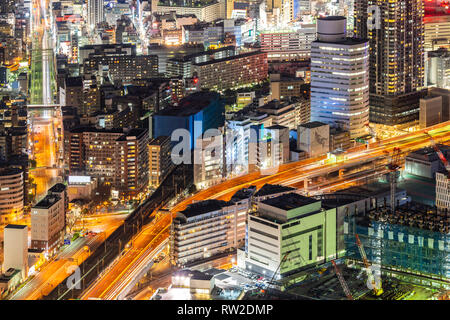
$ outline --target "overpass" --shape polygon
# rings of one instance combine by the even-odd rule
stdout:
[[[234,193],[242,188],[254,185],[260,187],[267,183],[301,187],[306,179],[313,177],[326,176],[333,172],[338,172],[344,169],[354,168],[372,163],[377,163],[371,168],[372,174],[384,174],[385,166],[389,154],[395,147],[400,147],[402,151],[401,155],[403,159],[409,152],[430,145],[429,137],[424,133],[424,129],[419,131],[392,138],[364,146],[359,146],[345,151],[346,160],[338,163],[327,162],[326,156],[322,156],[282,165],[276,174],[265,176],[259,172],[255,172],[231,179],[217,185],[201,191],[189,198],[180,202],[171,209],[172,216],[187,207],[192,202],[212,199],[229,200]],[[143,261],[147,253],[145,249],[148,242],[144,240],[145,234],[137,236],[133,241],[133,249],[135,253],[132,259],[122,256],[117,263],[121,267],[114,270],[109,270],[102,277],[108,281],[100,281],[94,284],[82,295],[83,299],[95,298],[116,299],[124,294],[126,290],[120,291],[117,286],[111,286],[111,283],[120,283],[122,271],[130,269],[136,261]],[[425,129],[433,136],[435,140],[444,143],[450,141],[450,121]],[[351,184],[355,177],[351,175],[347,177],[337,178],[332,184],[336,190],[345,188]],[[167,220],[168,226],[171,221]],[[170,236],[167,232],[166,237]]]

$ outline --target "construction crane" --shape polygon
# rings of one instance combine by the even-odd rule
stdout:
[[[358,247],[361,256],[363,260],[368,278],[368,280],[372,285],[373,291],[376,296],[382,295],[383,291],[381,284],[381,278],[379,282],[379,289],[375,281],[375,278],[372,272],[371,273],[370,265],[367,258],[363,245],[359,238],[358,234],[355,234],[356,239],[356,243]]]
[[[292,251],[287,251],[281,260],[275,272],[274,272],[272,277],[269,283],[268,284],[269,287],[273,282],[277,274],[280,269],[282,264],[286,261],[288,256]],[[268,293],[268,290],[266,290],[264,297],[266,297]],[[261,290],[261,292],[264,292],[264,290]]]
[[[443,163],[446,170],[448,174],[449,179],[450,177],[450,165],[449,163],[441,151],[438,147],[437,144],[433,138],[428,132],[423,132],[429,136],[431,144],[433,148],[437,154],[442,163]]]
[[[345,280],[342,275],[335,261],[336,260],[331,260],[332,263],[334,267],[339,280],[344,292],[349,300],[354,300],[352,295]]]
[[[389,171],[388,178],[390,185],[390,204],[391,212],[393,213],[395,212],[396,188],[397,181],[399,174],[400,165],[399,163],[401,150],[397,147],[396,146],[393,150],[390,161],[386,166]]]

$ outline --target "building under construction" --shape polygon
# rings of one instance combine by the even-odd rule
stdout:
[[[413,282],[417,283],[416,278],[426,279],[422,284],[441,287],[450,287],[450,235],[449,231],[450,213],[438,211],[434,208],[412,203],[397,207],[394,213],[387,207],[375,209],[346,217],[344,223],[344,235],[347,257],[358,261],[362,260],[356,241],[355,235],[358,234],[366,252],[367,258],[373,265],[380,265],[383,273],[400,275],[407,281],[414,278]]]

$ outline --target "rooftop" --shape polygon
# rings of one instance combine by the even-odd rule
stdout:
[[[5,228],[10,229],[26,229],[27,227],[27,225],[21,225],[13,224],[9,224],[4,228],[7,229]]]
[[[255,194],[254,196],[256,197],[260,197],[268,195],[280,193],[285,192],[297,190],[295,188],[278,185],[265,184],[265,185],[258,190]]]
[[[228,206],[232,203],[226,201],[211,199],[203,201],[202,201],[190,204],[186,209],[180,212],[188,218],[207,213],[220,210],[224,207]]]
[[[316,40],[312,43],[316,42],[319,43],[329,43],[333,44],[335,43],[341,45],[356,45],[363,44],[368,42],[369,41],[365,39],[347,38],[349,37],[345,38],[346,39],[335,41],[324,41]]]
[[[61,197],[57,195],[48,195],[41,200],[35,205],[32,207],[35,209],[47,209],[51,207],[58,201],[62,198]]]
[[[209,61],[193,64],[195,66],[202,66],[217,63],[234,60],[236,59],[240,59],[256,55],[263,54],[267,54],[267,53],[260,51],[251,51],[253,52],[249,52],[241,54],[228,57],[220,59],[217,59]]]
[[[313,198],[303,196],[299,194],[295,193],[288,193],[272,198],[268,199],[262,202],[263,203],[283,210],[287,211],[291,210],[307,205],[320,201]]]
[[[165,141],[169,140],[170,142],[170,137],[168,136],[159,136],[159,137],[152,139],[149,143],[149,145],[162,145]]]
[[[195,114],[199,112],[210,105],[214,100],[218,100],[220,97],[219,93],[206,91],[205,92],[196,92],[182,99],[177,106],[168,107],[162,110],[155,114],[155,116],[169,116],[186,117]]]
[[[327,125],[327,124],[317,121],[312,121],[314,122],[303,123],[305,124],[300,124],[301,127],[309,128],[310,129],[319,127]]]
[[[19,174],[23,172],[22,170],[18,168],[13,168],[7,167],[5,168],[0,168],[0,176],[6,176]]]
[[[58,193],[62,192],[66,190],[66,186],[62,183],[57,183],[48,190],[50,192],[54,192]]]

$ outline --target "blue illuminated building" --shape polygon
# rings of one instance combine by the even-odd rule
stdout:
[[[184,129],[188,131],[190,135],[190,149],[193,150],[196,145],[196,139],[202,135],[208,129],[224,127],[224,103],[221,99],[219,94],[214,92],[196,92],[182,99],[177,106],[173,106],[162,110],[152,116],[153,137],[166,136],[171,137],[173,132],[177,129]],[[175,144],[179,141],[171,141]]]

